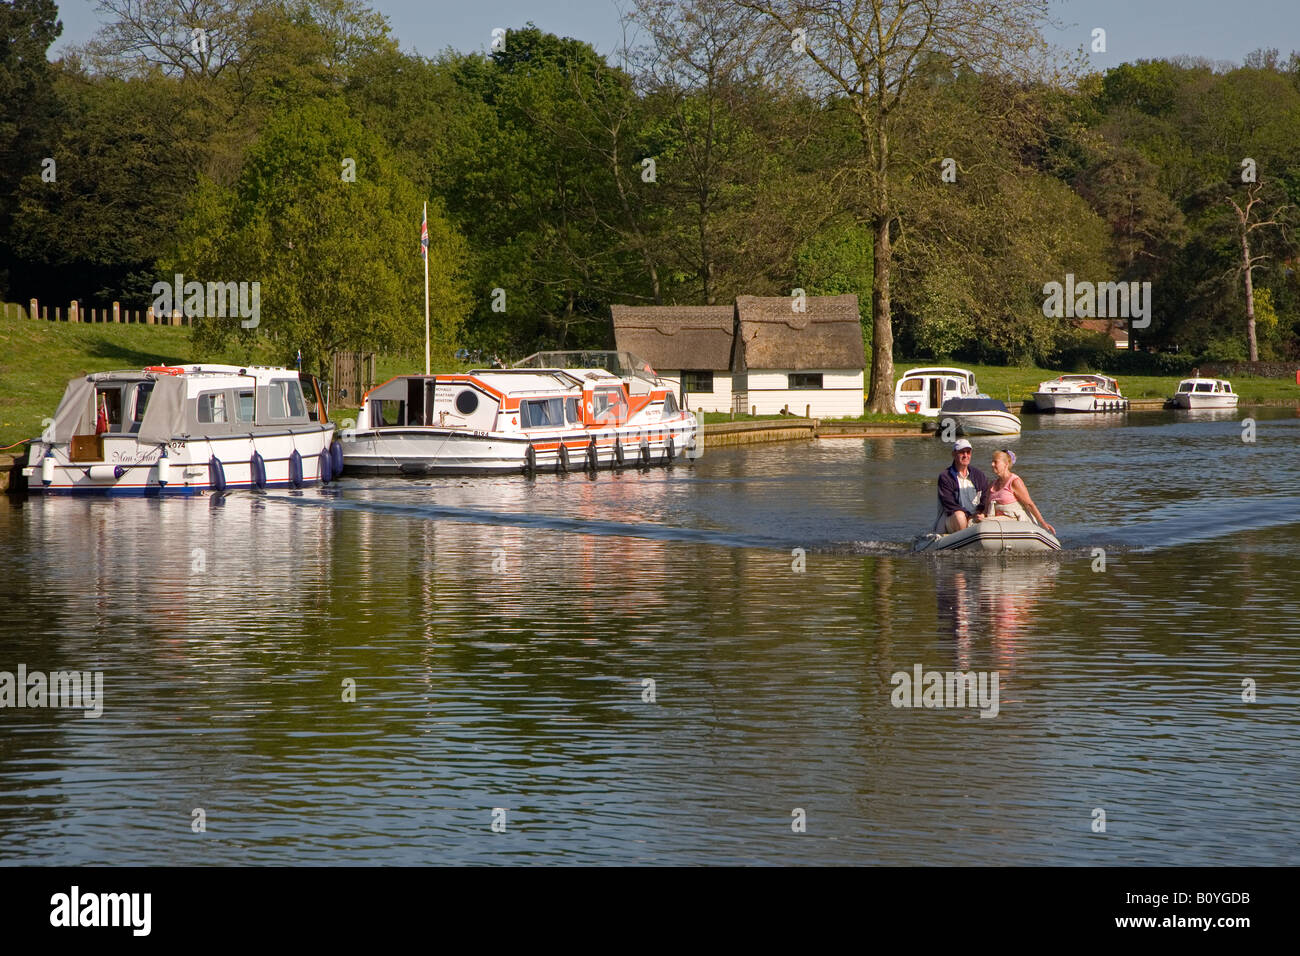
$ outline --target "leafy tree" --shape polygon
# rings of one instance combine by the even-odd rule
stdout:
[[[199,343],[218,347],[234,334],[270,333],[290,352],[301,348],[305,362],[325,372],[332,352],[342,349],[410,350],[421,342],[423,329],[422,269],[418,245],[421,199],[416,188],[397,168],[382,141],[351,117],[342,102],[325,100],[300,106],[274,117],[252,149],[233,189],[206,180],[194,199],[177,253],[162,265],[164,276],[178,270],[201,281],[260,281],[262,326],[254,332],[241,331],[238,317],[204,319],[195,329]],[[433,206],[429,213],[432,348],[444,359],[449,357],[468,305],[461,277],[465,253],[463,241]],[[341,158],[355,159],[355,181],[348,181]]]

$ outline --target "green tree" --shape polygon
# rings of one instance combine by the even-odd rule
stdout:
[[[256,142],[235,185],[228,189],[206,180],[194,198],[177,253],[161,264],[164,275],[180,271],[201,281],[260,281],[262,325],[254,331],[241,330],[238,318],[206,318],[195,326],[196,339],[205,346],[219,346],[235,334],[271,334],[290,353],[301,348],[305,363],[325,373],[332,352],[342,349],[413,350],[423,338],[423,277],[418,245],[421,199],[418,189],[397,169],[383,142],[349,115],[343,102],[323,99],[277,114]],[[429,213],[432,347],[441,361],[450,358],[468,305],[461,276],[465,254],[463,241],[433,206]],[[349,179],[347,159],[355,162],[355,180]]]

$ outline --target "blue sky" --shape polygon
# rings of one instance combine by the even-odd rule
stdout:
[[[1050,36],[1055,43],[1073,48],[1089,44],[1093,27],[1107,30],[1107,53],[1092,56],[1099,69],[1135,59],[1189,55],[1239,62],[1246,53],[1261,47],[1277,46],[1285,56],[1293,48],[1300,50],[1300,0],[1057,0],[1052,5],[1058,19],[1072,26]],[[630,7],[630,0],[481,0],[467,3],[442,0],[376,0],[369,6],[387,16],[403,49],[432,55],[449,46],[463,51],[486,50],[494,27],[513,28],[531,20],[544,30],[585,40],[607,55],[621,44],[620,7]],[[65,31],[54,49],[88,40],[100,25],[94,0],[63,0],[59,8]]]

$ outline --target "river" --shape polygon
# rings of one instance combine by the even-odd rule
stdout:
[[[1003,443],[1067,550],[1047,557],[911,556],[906,544],[934,519],[934,485],[948,452],[931,439],[840,439],[708,449],[701,461],[642,473],[466,479],[347,480],[326,489],[181,500],[0,500],[0,670],[102,672],[101,716],[74,709],[0,708],[0,863],[37,864],[793,863],[1210,865],[1299,863],[1297,719],[1300,714],[1300,416],[1288,409],[1255,411],[1253,442],[1237,414],[1142,412],[1102,418],[1028,417],[1021,437],[975,440],[978,467]],[[987,706],[899,706],[899,684],[919,670],[997,675],[996,714]]]

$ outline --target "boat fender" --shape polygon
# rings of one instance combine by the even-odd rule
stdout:
[[[675,457],[675,445],[673,436],[669,434],[667,441],[666,452],[667,461],[671,462]]]
[[[556,469],[557,474],[569,472],[569,457],[567,447],[562,441],[559,446]]]
[[[210,458],[209,467],[210,486],[217,492],[222,493],[226,490],[227,484],[223,466],[220,460],[215,455]]]
[[[114,480],[121,476],[116,473],[116,468],[121,466],[105,465],[92,465],[86,472],[88,478],[97,481],[103,481]]]
[[[251,478],[254,486],[259,489],[265,489],[267,482],[266,471],[263,457],[258,452],[254,451],[250,461]]]
[[[524,458],[524,470],[527,475],[534,476],[536,472],[536,452],[533,444],[529,443],[526,450]]]
[[[638,455],[639,464],[643,467],[649,467],[651,460],[650,450],[648,441],[643,440],[640,445]]]
[[[341,441],[335,439],[330,446],[331,468],[331,480],[341,477],[343,473],[344,465],[344,451]]]
[[[301,488],[304,484],[302,457],[299,451],[295,449],[290,456],[289,465],[289,472],[291,482],[295,488]]]
[[[157,480],[160,488],[166,487],[170,480],[170,463],[166,447],[164,446],[160,449],[160,454],[157,464]]]
[[[614,448],[614,461],[616,466],[620,467],[624,465],[625,461],[625,452],[620,439],[616,436]]]
[[[595,437],[593,436],[590,441],[587,450],[586,466],[587,470],[593,472],[597,470],[598,466],[598,451]]]
[[[56,462],[51,452],[48,450],[42,461],[41,468],[41,478],[43,485],[49,486],[54,479]]]
[[[332,458],[330,452],[326,449],[322,449],[318,456],[318,476],[321,483],[326,484],[330,482],[332,478]]]

